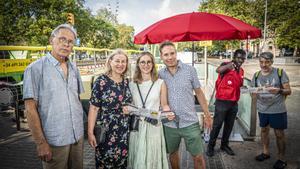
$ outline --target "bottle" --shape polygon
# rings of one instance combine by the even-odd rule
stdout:
[[[210,137],[210,132],[208,128],[206,128],[205,130],[204,128],[203,138],[206,144],[207,142],[208,144]]]

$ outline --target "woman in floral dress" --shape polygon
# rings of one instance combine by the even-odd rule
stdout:
[[[111,54],[106,63],[106,72],[98,77],[94,83],[90,100],[90,107],[88,117],[88,142],[95,150],[96,169],[126,169],[127,165],[128,149],[128,140],[129,136],[128,119],[129,116],[124,114],[122,108],[122,103],[128,103],[132,101],[131,94],[128,85],[128,79],[123,78],[128,68],[128,58],[124,51],[120,49],[118,49]],[[104,143],[97,143],[93,132],[96,120],[97,119],[99,120],[108,128]],[[98,112],[102,112],[97,115]]]

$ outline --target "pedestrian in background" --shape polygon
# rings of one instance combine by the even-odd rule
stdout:
[[[284,130],[287,129],[287,111],[285,101],[286,96],[291,94],[291,89],[289,83],[289,79],[285,71],[281,69],[273,67],[273,54],[270,52],[264,52],[260,54],[259,63],[261,70],[255,73],[253,76],[251,85],[262,89],[268,91],[264,93],[252,94],[252,96],[257,98],[257,109],[259,117],[259,124],[261,128],[261,139],[263,146],[263,152],[254,158],[258,161],[262,161],[266,160],[270,158],[269,143],[269,134],[270,128],[273,128],[275,133],[278,153],[277,160],[273,167],[275,169],[281,169],[288,165],[284,158],[285,152],[285,145],[286,143]]]
[[[83,169],[83,111],[79,95],[84,91],[79,72],[75,65],[68,58],[72,50],[77,34],[73,27],[67,24],[62,24],[55,28],[51,33],[50,42],[52,46],[52,50],[43,57],[32,63],[27,67],[24,73],[24,90],[23,98],[25,101],[25,107],[27,114],[29,127],[37,147],[37,152],[43,164],[43,168],[48,169],[62,169],[66,168],[73,169]]]
[[[172,42],[166,41],[161,44],[159,48],[160,50],[160,56],[166,67],[159,71],[159,77],[164,80],[167,86],[169,106],[177,117],[176,122],[172,121],[164,124],[164,128],[167,151],[170,155],[169,158],[173,169],[179,169],[179,156],[178,151],[181,140],[183,137],[187,151],[193,156],[194,166],[195,169],[202,169],[206,168],[203,152],[203,144],[198,117],[196,113],[194,91],[204,113],[204,122],[207,128],[211,128],[212,121],[205,96],[201,89],[201,85],[198,78],[195,68],[189,65],[183,63],[179,60],[177,60],[177,54],[175,46]]]
[[[158,120],[156,125],[148,118],[140,117],[140,121],[138,131],[132,131],[130,134],[129,159],[129,167],[135,169],[169,169],[168,163],[164,136],[162,122]],[[166,85],[162,79],[158,79],[158,75],[157,71],[155,67],[155,60],[153,56],[150,52],[142,52],[137,59],[135,71],[132,82],[130,82],[130,89],[132,93],[133,99],[133,104],[138,107],[145,108],[150,110],[159,111],[159,110],[170,111],[168,104],[167,95],[167,90]],[[174,119],[174,115],[170,117],[170,121]]]
[[[132,102],[132,97],[129,88],[129,82],[126,77],[126,73],[128,68],[128,58],[126,53],[120,49],[116,49],[108,58],[106,64],[106,72],[98,77],[94,83],[91,95],[89,112],[88,117],[88,142],[95,150],[95,154],[96,168],[107,169],[126,169],[127,166],[129,129],[129,116],[123,113],[123,104]],[[96,142],[94,131],[96,120],[101,122],[107,129],[105,134],[105,138],[102,143]]]
[[[238,110],[238,101],[240,97],[240,89],[243,85],[243,80],[244,72],[241,67],[244,62],[246,55],[245,50],[239,49],[234,52],[233,60],[230,62],[223,62],[216,70],[218,74],[218,79],[216,80],[215,87],[216,94],[215,109],[213,124],[212,129],[210,133],[210,137],[206,153],[208,157],[214,156],[214,148],[221,128],[224,122],[223,132],[220,149],[224,151],[229,155],[235,155],[234,151],[229,147],[229,138],[233,128],[235,120]]]

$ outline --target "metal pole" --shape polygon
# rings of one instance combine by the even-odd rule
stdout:
[[[267,0],[265,0],[265,9],[264,24],[264,28],[263,39],[263,43],[262,50],[264,51],[266,41],[267,27],[266,29],[267,25]]]
[[[72,62],[77,66],[76,52],[75,48],[73,51],[74,53]]]
[[[233,45],[230,41],[229,45],[230,43],[230,52],[231,50],[230,56],[231,61],[233,58],[233,52],[234,54],[233,49]],[[240,44],[241,46],[241,43]],[[241,47],[240,46],[240,48],[241,48]]]
[[[19,132],[21,128],[20,125],[20,116],[19,112],[20,114],[19,109],[19,96],[17,88],[19,86],[15,86],[12,88],[16,91],[14,91],[16,95],[15,108],[15,115],[17,127],[17,129]]]
[[[249,43],[250,39],[250,35],[247,36],[246,47],[246,61],[248,58],[249,51],[250,41]]]
[[[205,46],[204,49],[204,59],[205,73],[205,87],[207,85],[207,81],[208,75],[207,74],[208,70],[207,61],[207,46]]]
[[[192,66],[194,66],[194,53],[195,49],[194,40],[192,43]]]
[[[252,136],[256,136],[256,131],[257,115],[257,98],[255,97],[251,97],[251,108],[250,123],[250,128],[249,135]]]
[[[94,51],[94,67],[93,71],[95,74],[96,69],[95,71],[96,67],[96,51]]]

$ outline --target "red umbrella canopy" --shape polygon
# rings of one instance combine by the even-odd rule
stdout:
[[[235,18],[220,14],[216,14],[203,12],[191,12],[193,13],[188,13],[177,15],[164,19],[153,24],[139,33],[134,37],[134,44],[153,44],[162,42],[166,40],[169,40],[173,42],[196,41],[209,40],[224,40],[245,39],[249,38],[252,39],[261,37],[261,30]]]

